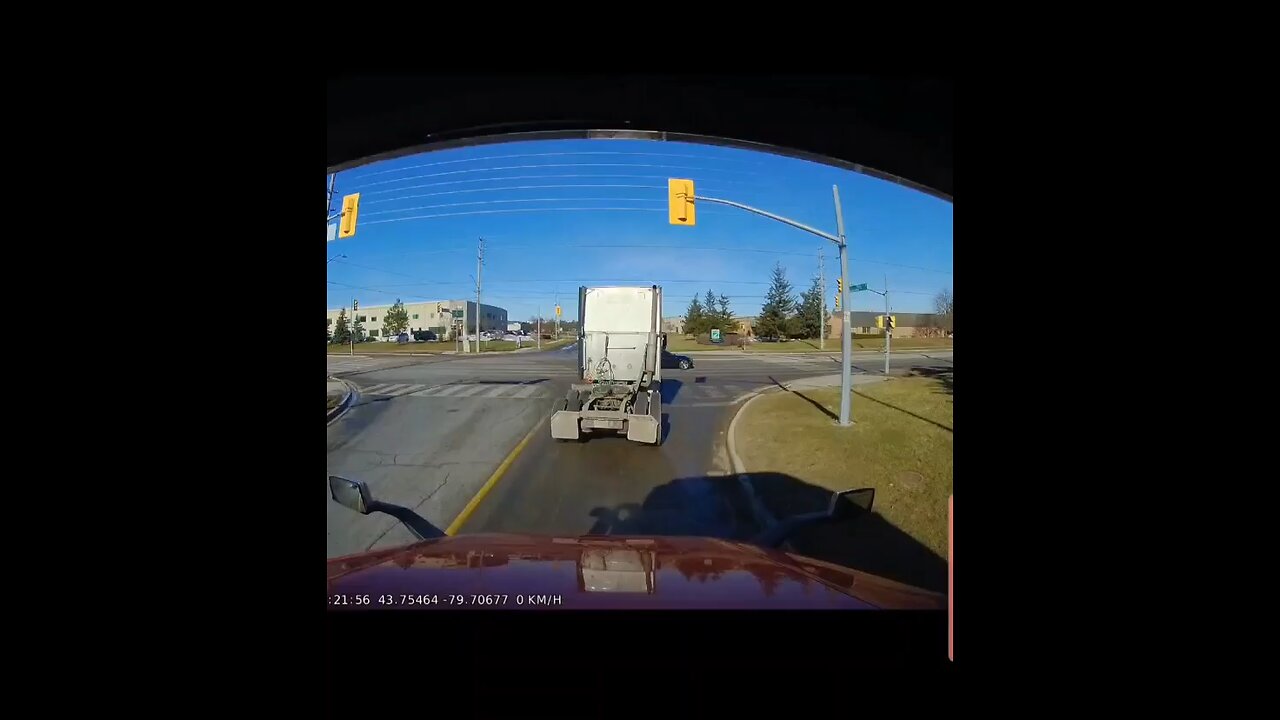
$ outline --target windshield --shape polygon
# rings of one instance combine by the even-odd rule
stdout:
[[[833,491],[874,487],[875,506],[856,522],[819,524],[789,537],[779,549],[939,593],[947,591],[948,501],[952,491],[952,204],[929,195],[852,171],[770,153],[696,144],[623,140],[547,140],[453,148],[373,163],[328,176],[327,291],[328,473],[362,480],[379,502],[412,511],[443,537],[499,533],[553,538],[689,536],[749,544],[782,520],[826,510]],[[387,512],[361,513],[327,502],[327,553],[331,559],[415,543],[412,527]],[[705,583],[716,567],[693,558],[660,557],[639,564],[643,589],[675,581]],[[630,580],[602,564],[582,586],[629,587]],[[697,569],[662,575],[664,564]]]

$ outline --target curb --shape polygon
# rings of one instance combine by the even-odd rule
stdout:
[[[727,448],[734,474],[736,474],[746,496],[756,522],[766,531],[778,522],[756,493],[749,474],[745,470],[745,466],[736,450],[736,424],[743,411],[755,400],[767,393],[792,390],[792,386],[797,380],[777,386],[777,385],[749,393],[745,402],[736,410],[726,433]],[[784,550],[795,553],[795,547],[788,541],[784,541],[780,547]]]
[[[358,390],[356,386],[343,378],[332,378],[341,382],[347,386],[347,392],[343,400],[332,410],[328,412],[327,425],[330,425],[343,415],[349,409],[355,398],[358,398]]]
[[[736,451],[735,433],[738,419],[747,406],[764,394],[785,389],[785,385],[781,388],[774,386],[750,393],[746,400],[736,410],[726,433],[727,448],[734,474],[736,474],[746,496],[756,523],[765,531],[777,524],[777,520],[765,506],[756,493],[749,474],[745,473],[745,466]],[[790,543],[783,542],[784,548],[790,548]]]

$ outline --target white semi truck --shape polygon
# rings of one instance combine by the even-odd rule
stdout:
[[[665,343],[660,329],[662,290],[657,285],[646,287],[579,287],[578,382],[573,384],[564,399],[557,402],[550,421],[552,437],[558,440],[579,440],[585,433],[606,432],[625,434],[629,440],[654,445],[661,443],[661,352]]]

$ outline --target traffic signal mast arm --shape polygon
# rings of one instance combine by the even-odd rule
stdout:
[[[811,233],[829,240],[839,246],[842,242],[840,238],[796,221],[743,204],[726,200],[704,196],[694,195],[694,200],[726,205],[745,210],[786,224]]]

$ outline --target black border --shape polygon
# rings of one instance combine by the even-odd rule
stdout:
[[[476,670],[512,678],[531,665],[553,667],[557,659],[589,673],[606,660],[640,665],[653,657],[695,673],[716,666],[733,668],[743,683],[742,667],[813,678],[829,651],[852,663],[891,665],[894,649],[885,636],[892,623],[921,623],[912,629],[926,634],[930,620],[886,613],[755,612],[751,613],[495,613],[475,618],[432,618],[440,613],[393,613],[373,618],[333,617],[320,602],[322,561],[321,523],[303,480],[313,454],[317,481],[323,464],[310,396],[319,361],[311,339],[281,334],[274,362],[255,368],[254,358],[228,358],[228,335],[217,329],[208,346],[170,364],[173,379],[205,378],[237,389],[234,402],[213,408],[204,402],[183,416],[178,434],[207,439],[185,461],[214,471],[206,478],[167,477],[164,491],[193,527],[245,527],[244,540],[222,531],[187,539],[184,553],[205,555],[195,579],[217,586],[203,606],[211,615],[289,656],[241,660],[278,676],[280,663],[327,664],[331,688],[340,695],[352,662],[373,673],[436,673],[485,690]],[[961,409],[961,425],[972,428],[955,447],[962,494],[959,630],[961,663],[1006,662],[1004,630],[1016,638],[1041,611],[1041,603],[1062,592],[1059,579],[1040,578],[1046,562],[1027,556],[1027,546],[1057,514],[1079,522],[1062,503],[1062,492],[1095,476],[1096,463],[1081,459],[1081,427],[1065,409],[1093,390],[1095,383],[1048,343],[1009,355],[1008,339],[1078,313],[1079,298],[1065,292],[1046,297],[1045,286],[1067,287],[1092,273],[1054,250],[1070,246],[1075,230],[1052,227],[1063,212],[1049,206],[1048,197],[1065,197],[1081,178],[1067,175],[1056,161],[1074,154],[1070,145],[1047,157],[1027,158],[1027,147],[1041,148],[1048,123],[992,123],[989,118],[1009,108],[1008,88],[973,83],[956,100],[956,117],[974,160],[965,169],[956,239],[961,292],[974,306],[966,354],[975,401]],[[255,338],[285,313],[304,315],[323,300],[321,250],[308,270],[297,263],[298,218],[315,209],[323,160],[312,157],[322,142],[314,84],[235,83],[236,104],[209,111],[207,145],[200,149],[208,159],[253,157],[253,169],[197,167],[191,188],[221,188],[238,223],[202,222],[189,236],[231,241],[241,249],[224,255],[204,251],[188,275],[210,289],[208,303],[186,301],[208,317],[225,317],[227,288],[251,307],[282,309],[242,323]],[[1030,402],[1025,382],[1052,388],[1052,402]],[[734,122],[769,124],[777,116],[764,113]],[[1019,271],[1031,259],[1052,270]],[[930,664],[948,668],[944,648]]]

